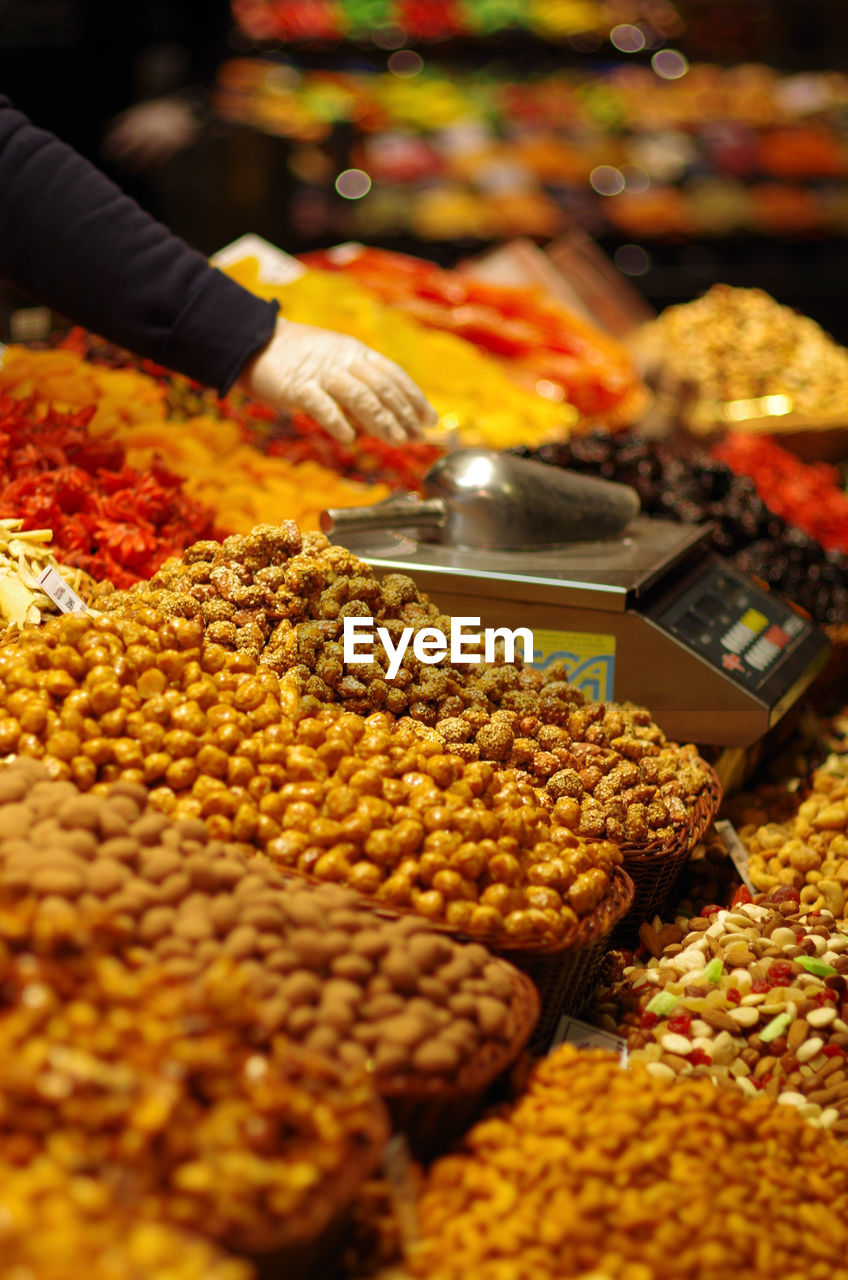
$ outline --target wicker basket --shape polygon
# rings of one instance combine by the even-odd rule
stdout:
[[[691,851],[704,837],[717,814],[722,800],[722,788],[714,769],[704,764],[709,776],[709,784],[695,802],[689,824],[670,840],[638,846],[622,845],[624,867],[634,883],[635,895],[632,907],[615,931],[612,945],[621,946],[631,943],[637,936],[640,925],[661,912]]]
[[[511,942],[501,934],[468,934],[443,921],[426,920],[430,928],[447,934],[461,942],[475,942],[481,944],[529,976],[539,991],[541,1002],[539,1021],[530,1046],[531,1051],[537,1053],[545,1051],[562,1013],[576,1012],[588,1002],[603,954],[610,943],[610,935],[632,910],[634,887],[625,859],[625,869],[616,868],[611,889],[595,910],[579,920],[568,936],[555,941]],[[363,894],[358,894],[360,902],[378,915],[394,918],[410,915],[425,919],[412,909],[394,908]],[[279,868],[281,874],[317,885],[326,883],[313,875],[290,868]]]
[[[502,944],[494,949],[531,979],[538,991],[542,1009],[529,1047],[533,1054],[546,1053],[562,1014],[577,1014],[588,1002],[596,988],[601,961],[615,927],[630,913],[634,897],[634,885],[628,873],[617,867],[610,891],[594,911],[580,921],[576,929],[568,939],[544,948],[529,949],[509,948]]]
[[[539,995],[532,981],[517,968],[512,967],[513,993],[510,1003],[513,1024],[508,1042],[487,1044],[463,1066],[455,1080],[448,1085],[441,1079],[429,1080],[423,1077],[399,1077],[380,1085],[380,1092],[387,1106],[394,1128],[405,1133],[413,1153],[418,1159],[429,1160],[446,1150],[473,1122],[484,1105],[491,1086],[511,1068],[527,1044],[539,1018],[540,1006]]]
[[[343,1256],[348,1243],[351,1226],[351,1211],[349,1206],[342,1211],[313,1239],[283,1247],[270,1253],[249,1258],[255,1268],[255,1280],[316,1280],[317,1276],[324,1280],[342,1280],[344,1273]]]
[[[255,1265],[258,1280],[275,1280],[283,1275],[288,1280],[309,1280],[318,1275],[330,1279],[334,1274],[335,1259],[342,1253],[352,1207],[360,1187],[378,1168],[390,1130],[387,1109],[375,1091],[371,1102],[367,1133],[332,1176],[323,1179],[305,1213],[279,1223],[279,1230],[272,1248],[260,1252],[244,1251]],[[322,1071],[338,1076],[339,1067],[327,1059],[313,1057],[316,1064],[320,1061]],[[291,1052],[298,1053],[298,1049],[292,1045]]]

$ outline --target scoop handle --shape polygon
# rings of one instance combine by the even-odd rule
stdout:
[[[321,529],[326,534],[343,535],[383,530],[406,529],[439,530],[444,526],[447,516],[444,502],[439,499],[420,500],[410,497],[400,498],[389,498],[370,507],[357,507],[323,510],[320,516]]]

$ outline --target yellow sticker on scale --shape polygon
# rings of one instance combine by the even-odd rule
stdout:
[[[602,701],[614,699],[616,637],[612,635],[539,629],[533,629],[534,647],[533,666],[543,670],[557,660],[564,664],[570,682],[580,689],[589,701]]]
[[[760,612],[750,607],[740,620],[741,624],[755,634],[759,634],[768,625],[768,618]]]

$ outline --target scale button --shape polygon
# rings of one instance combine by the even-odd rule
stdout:
[[[763,671],[775,658],[780,652],[782,647],[764,637],[757,642],[748,652],[746,656],[748,662],[758,671]]]
[[[753,638],[751,630],[740,620],[721,637],[721,646],[733,653],[738,653],[748,645]]]

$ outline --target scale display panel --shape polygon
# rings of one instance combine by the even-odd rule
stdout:
[[[760,689],[810,632],[812,626],[776,596],[762,590],[754,583],[717,564],[713,564],[667,608],[656,615],[656,622],[677,637],[688,647],[742,686],[754,690]]]

